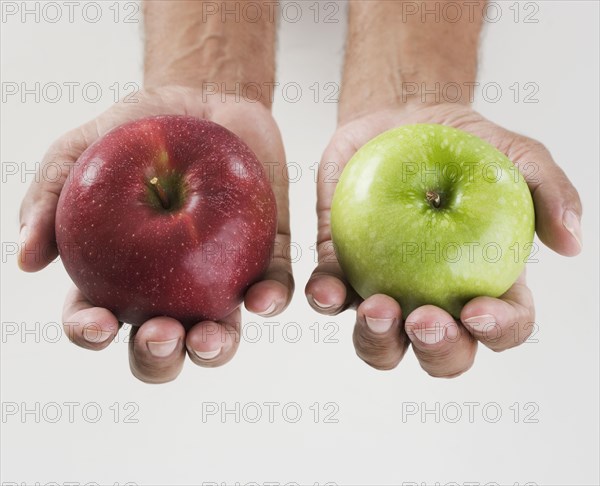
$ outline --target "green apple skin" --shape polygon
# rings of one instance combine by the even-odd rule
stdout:
[[[522,271],[533,247],[534,225],[534,207],[529,189],[518,169],[505,155],[480,138],[457,129],[435,124],[415,124],[392,129],[378,136],[359,149],[346,166],[336,187],[331,210],[332,238],[338,260],[349,282],[362,298],[381,293],[392,297],[400,303],[404,316],[423,304],[437,305],[458,318],[465,303],[476,296],[499,297],[514,283]]]

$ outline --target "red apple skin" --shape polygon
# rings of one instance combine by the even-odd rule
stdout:
[[[249,148],[235,135],[220,125],[192,117],[168,115],[141,119],[117,127],[89,147],[73,167],[59,199],[55,226],[58,249],[65,268],[76,285],[94,305],[110,309],[120,321],[138,325],[155,316],[170,316],[188,326],[204,320],[218,320],[229,314],[242,302],[245,291],[263,275],[271,259],[276,233],[277,218],[275,198],[263,167]],[[174,202],[173,194],[181,194],[180,207],[164,209],[152,180],[155,176]]]

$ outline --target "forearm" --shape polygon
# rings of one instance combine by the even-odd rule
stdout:
[[[239,14],[241,8],[239,0],[220,2],[157,0],[146,0],[144,4],[145,36],[145,53],[144,84],[149,88],[175,84],[197,88],[216,87],[221,91],[235,92],[259,100],[270,108],[271,102],[271,90],[275,69],[275,16],[273,12],[273,2],[263,5],[258,20],[249,22],[245,15]]]
[[[339,108],[339,122],[343,123],[363,114],[394,106],[401,106],[414,101],[420,102],[424,100],[434,102],[441,97],[434,93],[424,96],[423,90],[441,91],[451,83],[457,83],[461,89],[459,94],[455,88],[451,91],[454,102],[468,104],[477,68],[477,51],[482,22],[482,10],[486,1],[452,3],[459,7],[445,8],[445,0],[414,2],[377,0],[356,0],[351,2],[349,9],[349,24]]]

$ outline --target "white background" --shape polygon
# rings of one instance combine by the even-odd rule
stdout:
[[[122,341],[97,354],[75,347],[64,337],[53,343],[69,278],[58,261],[39,274],[20,274],[9,243],[18,241],[18,207],[32,174],[7,175],[12,162],[32,170],[54,138],[110,107],[115,94],[110,85],[142,82],[141,23],[123,23],[124,4],[120,5],[121,21],[115,24],[111,2],[102,2],[102,19],[94,24],[83,18],[81,1],[70,24],[66,6],[58,23],[17,15],[1,19],[3,93],[11,83],[33,83],[97,82],[103,90],[99,102],[87,102],[78,88],[71,104],[65,87],[60,101],[50,104],[51,90],[37,102],[30,94],[23,103],[19,95],[5,97],[2,107],[2,297],[1,392],[3,405],[1,481],[21,483],[50,482],[166,484],[297,482],[303,484],[398,484],[412,482],[583,485],[598,484],[598,393],[599,389],[598,332],[598,2],[537,2],[536,23],[524,23],[525,5],[517,23],[510,2],[498,4],[503,17],[486,26],[481,51],[480,83],[498,82],[504,93],[495,104],[478,95],[475,107],[495,122],[543,141],[580,191],[584,207],[584,252],[571,260],[542,248],[538,263],[529,265],[529,281],[537,303],[538,341],[498,355],[481,346],[473,369],[461,377],[447,381],[428,377],[410,351],[397,370],[379,373],[356,358],[351,341],[353,312],[326,319],[309,309],[302,290],[314,264],[313,242],[316,232],[314,172],[309,169],[318,159],[335,127],[336,104],[315,102],[313,84],[318,81],[322,98],[325,82],[339,82],[345,30],[345,6],[333,17],[338,23],[315,22],[311,1],[302,4],[302,20],[293,24],[294,9],[281,23],[278,47],[278,81],[299,83],[303,96],[294,104],[277,90],[274,111],[283,134],[289,160],[302,166],[302,176],[290,186],[293,239],[304,252],[294,267],[298,290],[270,344],[264,319],[244,313],[244,321],[255,323],[232,363],[218,369],[201,369],[188,362],[178,380],[158,387],[139,383],[128,371],[127,347]],[[515,102],[511,84],[538,83],[537,103]],[[278,402],[273,423],[269,423],[266,405],[259,423],[249,423],[256,411],[250,403]],[[209,402],[243,411],[238,424],[234,414],[206,416],[202,412]],[[282,406],[294,402],[304,413],[297,424],[282,416]],[[326,402],[335,403],[337,423],[325,423],[323,412]],[[418,410],[439,408],[439,415],[403,414],[413,401]],[[287,325],[288,340],[281,335],[284,323],[297,323],[303,333],[298,343],[290,342],[299,327]],[[323,342],[326,322],[334,332],[335,343]],[[76,402],[72,424],[65,402]],[[311,405],[317,401],[322,412],[316,422]],[[475,402],[472,424],[465,402]],[[126,423],[124,412],[133,412],[137,423]],[[98,406],[103,413],[99,422],[91,423]],[[453,424],[457,409],[451,402],[458,404],[463,417]],[[253,344],[257,327],[263,330],[262,339]],[[63,418],[52,424],[57,409],[59,403]],[[22,415],[23,408],[36,409],[40,412]],[[321,329],[317,344],[312,329]],[[503,417],[493,423],[498,409]],[[17,406],[17,415],[6,413]]]

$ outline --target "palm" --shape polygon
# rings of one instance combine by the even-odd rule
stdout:
[[[94,120],[64,135],[51,148],[45,157],[44,164],[61,165],[63,178],[59,181],[42,181],[32,184],[22,204],[21,211],[22,226],[27,230],[27,248],[53,248],[32,258],[31,254],[23,252],[19,263],[24,270],[36,271],[47,265],[57,253],[54,242],[54,218],[58,197],[72,165],[88,146],[111,129],[126,122],[148,116],[167,114],[190,115],[210,120],[225,126],[245,141],[263,163],[268,163],[268,171],[276,199],[278,211],[278,231],[273,259],[262,281],[254,284],[246,293],[245,304],[248,309],[257,313],[272,315],[282,311],[290,300],[294,288],[287,248],[289,244],[289,221],[284,149],[278,129],[268,110],[259,104],[227,99],[216,96],[203,100],[202,93],[186,88],[173,87],[143,92],[137,95],[137,103],[118,103]],[[137,377],[147,382],[163,382],[175,378],[181,369],[186,351],[195,363],[205,366],[217,366],[225,363],[233,356],[238,346],[240,333],[240,309],[236,310],[218,323],[208,321],[196,324],[187,332],[179,322],[168,317],[155,317],[132,331],[136,339],[130,339],[130,361],[132,370]],[[65,328],[71,340],[83,347],[97,350],[107,347],[121,325],[109,310],[93,306],[76,287],[67,296],[63,313]]]
[[[565,208],[580,211],[579,198],[561,170],[551,159],[546,149],[539,143],[499,127],[467,107],[458,105],[429,105],[410,109],[386,110],[358,118],[339,128],[323,154],[318,181],[318,197],[317,208],[319,223],[318,237],[319,263],[306,287],[308,301],[320,313],[335,314],[349,307],[358,307],[354,339],[356,350],[360,357],[376,368],[388,369],[398,365],[410,341],[424,369],[434,376],[454,376],[468,369],[473,361],[478,340],[494,350],[502,350],[522,343],[533,330],[534,308],[531,293],[526,286],[524,273],[506,293],[498,299],[485,296],[477,297],[464,306],[458,323],[443,310],[433,306],[422,306],[403,318],[399,304],[385,295],[375,295],[362,302],[347,282],[335,256],[330,231],[330,208],[337,181],[346,164],[360,147],[379,134],[397,126],[414,123],[439,123],[464,130],[483,138],[504,153],[521,168],[532,193],[536,209],[536,231],[544,243],[562,254],[573,255],[579,252],[581,242],[562,224]],[[553,197],[560,191],[565,198]]]

